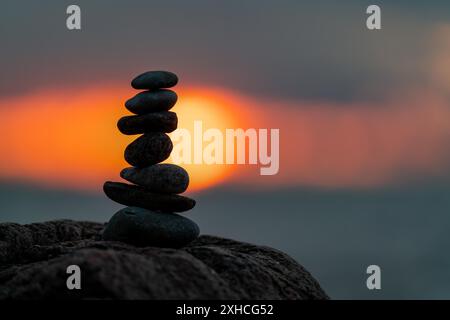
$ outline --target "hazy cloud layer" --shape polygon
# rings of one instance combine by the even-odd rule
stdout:
[[[428,1],[426,6],[420,2],[402,1],[379,1],[382,11],[382,31],[370,32],[365,27],[365,10],[370,1],[349,1],[344,3],[335,1],[234,1],[77,1],[82,9],[82,31],[68,31],[65,27],[67,1],[50,1],[28,2],[20,0],[3,2],[0,14],[1,67],[0,96],[15,95],[43,87],[82,86],[113,81],[126,84],[133,75],[146,69],[169,69],[178,73],[184,83],[227,87],[253,95],[280,97],[287,99],[308,98],[344,101],[381,99],[401,88],[427,85],[429,80],[427,75],[430,35],[437,24],[450,18],[450,4],[443,1]]]

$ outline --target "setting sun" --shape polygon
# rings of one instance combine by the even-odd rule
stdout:
[[[223,131],[227,128],[233,128],[238,126],[237,116],[232,113],[236,111],[234,104],[222,94],[217,94],[207,90],[192,89],[184,91],[178,93],[179,99],[173,110],[178,114],[178,128],[182,129],[186,129],[190,132],[194,132],[194,121],[202,121],[204,129],[212,128],[216,128]],[[189,172],[190,178],[190,185],[189,190],[194,191],[222,182],[232,173],[232,169],[230,165],[208,164],[181,164]],[[171,138],[176,132],[170,134]],[[174,162],[169,158],[169,162]]]

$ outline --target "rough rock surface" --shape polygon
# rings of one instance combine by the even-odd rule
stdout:
[[[62,299],[252,299],[328,299],[327,295],[312,276],[302,267],[286,254],[270,248],[209,236],[201,236],[182,249],[174,249],[147,247],[140,248],[117,242],[100,241],[100,233],[105,225],[96,223],[62,220],[26,225],[8,223],[0,224],[0,299],[12,298],[29,299],[55,298]],[[67,290],[66,285],[67,276],[66,268],[73,264],[80,266],[82,273],[82,290]]]

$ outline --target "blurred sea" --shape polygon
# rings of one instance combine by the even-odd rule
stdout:
[[[212,234],[276,248],[289,254],[310,271],[318,280],[330,296],[335,299],[450,299],[450,256],[446,252],[450,245],[450,184],[442,184],[371,190],[330,190],[303,188],[292,188],[260,191],[222,187],[191,195],[197,200],[197,206],[186,215],[198,223],[203,234]],[[24,184],[13,184],[5,182],[0,184],[0,222],[30,223],[56,219],[89,220],[103,222],[108,220],[121,206],[114,203],[101,194],[75,191],[46,189]],[[372,264],[380,265],[382,273],[382,290],[370,292],[366,287],[366,267]]]

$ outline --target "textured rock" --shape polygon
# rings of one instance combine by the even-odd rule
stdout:
[[[128,145],[124,153],[125,160],[132,166],[141,167],[145,167],[164,161],[170,156],[173,146],[169,136],[167,134],[154,132],[156,133],[147,133],[141,136]]]
[[[69,220],[60,220],[43,223],[38,223],[26,225],[22,225],[14,223],[0,223],[0,265],[14,262],[18,263],[32,259],[39,259],[40,253],[37,247],[46,246],[57,243],[71,241],[76,241],[84,239],[95,239],[103,228],[102,224],[91,222],[77,222]]]
[[[175,104],[177,100],[177,95],[174,91],[161,89],[162,90],[150,91],[144,91],[139,93],[132,98],[126,101],[125,106],[132,113],[140,115],[150,113],[150,112],[167,111],[171,109]]]
[[[0,299],[10,298],[15,299],[194,299],[328,299],[327,295],[310,273],[284,253],[270,248],[209,236],[202,236],[180,249],[158,248],[151,247],[141,248],[118,242],[100,241],[98,232],[103,228],[102,224],[59,221],[22,226],[15,224],[0,224],[0,242],[5,251],[0,251]],[[73,264],[79,265],[83,273],[82,290],[67,290],[66,283],[67,278],[66,267]]]
[[[162,194],[149,191],[142,187],[118,182],[111,182],[107,181],[104,185],[103,189],[105,193],[110,199],[123,205],[139,207],[151,210],[166,212],[183,212],[192,209],[195,205],[195,200],[180,195],[172,194]]]
[[[176,113],[167,111],[151,113],[143,115],[127,116],[121,118],[118,122],[118,127],[121,133],[128,135],[138,134],[152,132],[162,132],[169,133],[173,131],[177,128],[178,119]]]
[[[169,88],[175,86],[178,82],[178,77],[173,73],[166,71],[149,71],[144,73],[143,73],[132,80],[131,84],[133,88],[138,89],[147,89],[151,90],[163,88]]]
[[[122,178],[130,182],[144,187],[150,191],[160,193],[174,193],[176,194],[184,192],[187,188],[189,183],[189,176],[185,169],[179,166],[172,164],[157,164],[143,168],[138,168],[132,167],[123,169],[120,174]]]
[[[120,241],[138,246],[148,246],[178,248],[184,246],[199,236],[199,227],[192,221],[179,215],[172,213],[162,213],[135,207],[128,207],[121,210],[114,215],[108,223],[103,233],[103,240]]]

